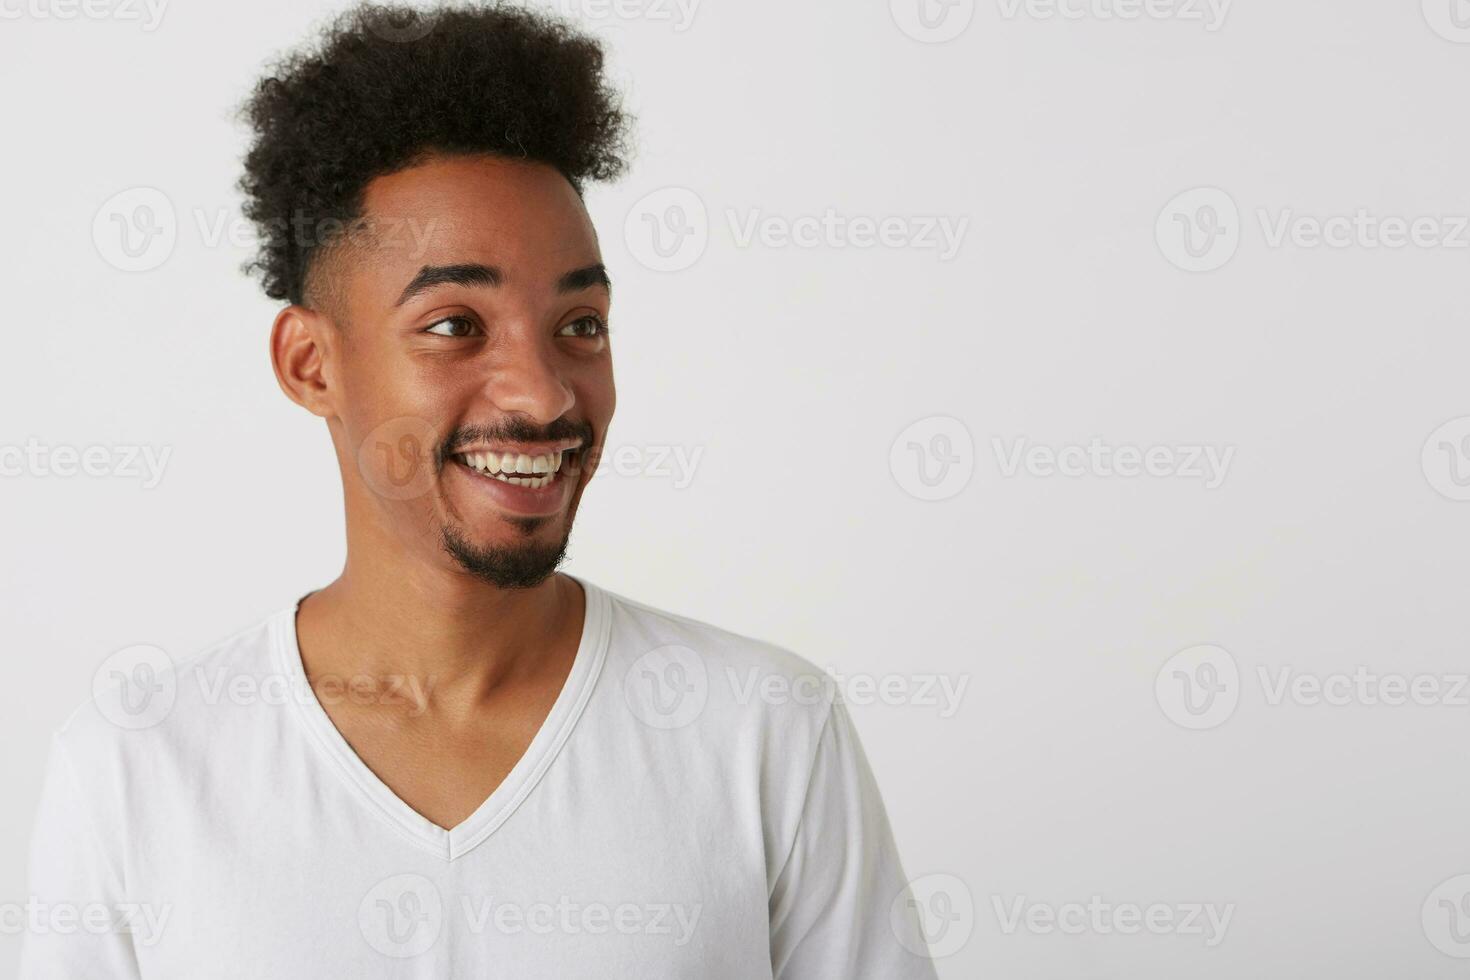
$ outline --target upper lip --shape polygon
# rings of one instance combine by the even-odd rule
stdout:
[[[476,454],[503,454],[535,456],[546,455],[578,450],[584,444],[581,438],[554,442],[540,443],[498,444],[482,444],[458,448],[449,455],[458,456]]]

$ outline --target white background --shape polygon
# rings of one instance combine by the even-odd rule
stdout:
[[[1457,0],[1240,0],[1218,16],[1200,0],[1072,0],[1065,16],[1037,0],[929,0],[934,33],[921,30],[916,0],[702,0],[689,17],[664,0],[568,0],[560,6],[605,39],[639,125],[639,152],[629,177],[588,197],[616,285],[613,328],[620,403],[611,444],[703,453],[687,487],[656,473],[600,477],[586,493],[568,568],[618,592],[785,645],[823,666],[908,687],[897,703],[852,704],[907,864],[936,910],[952,899],[943,978],[1458,977],[1470,967],[1470,913],[1454,912],[1470,869],[1465,690],[1468,502],[1466,446],[1470,412],[1470,240],[1465,95],[1470,74],[1470,5]],[[100,0],[92,18],[58,0],[0,0],[4,355],[0,359],[0,445],[169,449],[163,480],[24,472],[0,478],[0,617],[9,668],[0,687],[0,903],[24,901],[24,854],[49,731],[86,696],[105,656],[137,642],[186,656],[331,579],[343,559],[338,480],[325,429],[278,394],[266,358],[273,306],[238,270],[251,248],[229,241],[244,132],[230,117],[268,57],[297,41],[332,8],[316,1],[170,2],[151,29],[145,8]],[[1224,479],[1002,468],[1017,440],[1055,450],[1102,445],[1232,450]],[[1015,902],[1056,910],[1092,901],[1232,908],[1223,942],[1202,934],[1006,928]],[[120,271],[108,199],[138,186],[159,190],[175,210],[176,242],[148,272]],[[1371,704],[1355,689],[1341,705],[1271,695],[1283,671],[1323,679],[1357,669],[1440,687],[1431,704]],[[831,211],[840,220],[897,218],[895,248],[835,237],[813,248],[738,236],[753,215],[785,223]],[[665,187],[689,189],[708,217],[673,271],[655,271],[644,214],[672,226]],[[1226,651],[1214,715],[1190,715],[1179,676],[1198,677],[1203,643]],[[936,675],[969,685],[955,714],[911,694]],[[967,221],[956,255],[925,246],[924,223]],[[1309,223],[1365,215],[1338,246],[1311,243]],[[1425,216],[1422,244],[1386,248],[1378,233]],[[0,935],[0,977],[10,974],[20,938]]]

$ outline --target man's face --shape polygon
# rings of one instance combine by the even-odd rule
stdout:
[[[546,165],[479,156],[442,157],[371,182],[362,208],[372,230],[372,244],[346,247],[323,264],[333,286],[337,341],[326,361],[338,389],[332,426],[348,487],[349,513],[363,514],[407,548],[420,550],[429,561],[448,560],[500,587],[525,587],[545,579],[561,559],[580,498],[601,450],[616,401],[606,328],[610,296],[595,234],[581,200],[566,179]]]

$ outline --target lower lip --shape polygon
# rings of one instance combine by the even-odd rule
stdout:
[[[551,482],[541,487],[519,486],[481,473],[453,459],[448,465],[458,472],[479,492],[485,495],[500,509],[521,516],[549,516],[562,510],[573,481],[569,479],[566,465],[555,473]]]

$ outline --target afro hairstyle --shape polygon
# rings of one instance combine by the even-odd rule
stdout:
[[[259,80],[240,113],[253,132],[239,186],[245,197],[244,214],[257,227],[259,252],[244,269],[258,276],[268,297],[300,304],[308,302],[308,279],[330,236],[307,231],[360,220],[365,189],[373,178],[402,170],[433,154],[487,154],[548,164],[563,174],[580,195],[586,182],[612,179],[625,171],[629,120],[603,74],[604,54],[599,43],[552,16],[494,0],[424,9],[366,3],[335,17],[315,43],[282,58]]]

